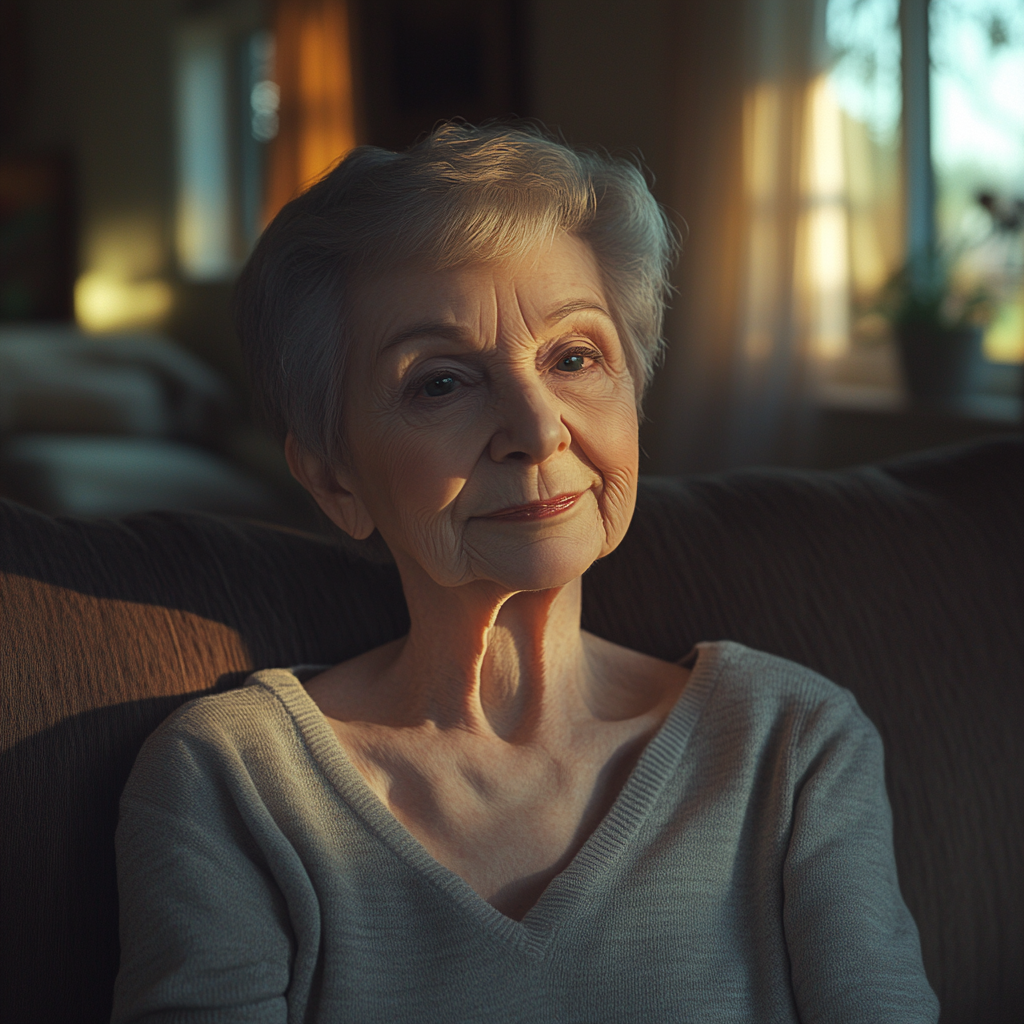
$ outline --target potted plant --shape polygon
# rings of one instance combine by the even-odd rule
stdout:
[[[993,313],[993,295],[984,285],[965,279],[954,272],[952,260],[935,251],[908,261],[887,283],[882,293],[880,310],[892,326],[898,347],[906,391],[911,400],[939,403],[963,398],[970,390],[974,368],[980,363],[983,332]]]

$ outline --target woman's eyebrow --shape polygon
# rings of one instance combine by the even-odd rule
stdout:
[[[463,326],[444,321],[422,321],[402,329],[389,338],[379,351],[383,352],[408,341],[426,337],[448,340],[458,344],[470,344],[472,340],[469,332]],[[561,304],[545,316],[545,323],[550,324],[555,323],[576,312],[585,311],[596,311],[611,320],[611,316],[603,306],[589,299],[575,299]]]
[[[586,299],[574,299],[562,304],[546,315],[545,323],[552,324],[576,312],[585,311],[596,311],[611,320],[611,316],[605,308],[592,300]]]

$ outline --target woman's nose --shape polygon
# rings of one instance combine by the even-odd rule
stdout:
[[[497,401],[498,423],[490,445],[490,455],[495,461],[520,460],[533,464],[541,464],[553,455],[570,447],[572,438],[562,419],[559,405],[539,382],[515,381],[504,387]]]

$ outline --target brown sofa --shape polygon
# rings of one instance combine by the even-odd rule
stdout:
[[[601,635],[666,658],[678,658],[700,639],[729,638],[806,663],[852,690],[884,736],[902,890],[921,930],[926,965],[948,1024],[1019,1024],[1024,1018],[1023,730],[1024,684],[1024,447],[1016,437],[841,472],[745,471],[692,479],[646,479],[635,521],[624,545],[585,577],[585,625]],[[0,871],[0,1019],[7,1024],[105,1021],[117,962],[117,901],[112,842],[118,796],[143,738],[184,699],[237,684],[252,667],[338,661],[402,633],[407,621],[394,570],[356,561],[326,540],[263,525],[188,513],[153,513],[115,521],[52,519],[11,503],[0,503],[0,821],[4,830]]]

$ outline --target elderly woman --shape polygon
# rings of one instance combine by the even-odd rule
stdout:
[[[239,328],[257,396],[284,440],[290,467],[329,518],[350,537],[388,550],[400,573],[412,625],[407,636],[338,665],[260,670],[240,689],[186,704],[148,740],[125,791],[117,839],[123,932],[114,1021],[498,1022],[935,1021],[938,1007],[923,974],[917,932],[897,887],[879,737],[848,693],[800,666],[729,643],[708,643],[670,664],[580,630],[581,574],[620,543],[631,521],[637,484],[639,404],[657,358],[672,233],[634,166],[573,151],[529,129],[444,126],[403,154],[362,147],[281,212],[262,238],[238,286]]]

